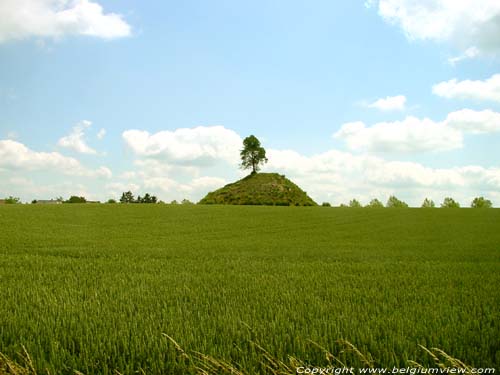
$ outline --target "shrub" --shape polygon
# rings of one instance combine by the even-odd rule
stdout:
[[[492,207],[492,203],[490,200],[486,199],[483,197],[475,197],[471,203],[471,207],[474,208],[490,208]]]
[[[362,206],[358,200],[354,199],[352,199],[349,203],[349,207],[352,208],[358,208],[362,207]]]
[[[81,196],[80,197],[76,196],[71,196],[67,201],[66,199],[65,203],[86,203],[86,198]]]
[[[4,199],[6,205],[7,204],[16,204],[20,203],[20,198],[11,196],[8,197]]]
[[[386,206],[390,208],[407,208],[408,206],[409,205],[405,202],[400,200],[396,197],[394,196],[390,196],[387,202]]]
[[[322,205],[324,207],[331,207],[331,204],[328,202],[323,202]]]
[[[376,199],[372,199],[368,205],[365,207],[372,208],[382,208],[384,207],[383,203],[379,200],[375,198]]]
[[[446,197],[441,205],[441,208],[460,208],[460,204],[452,198],[450,197]]]
[[[434,208],[435,206],[435,204],[433,200],[426,198],[425,198],[421,206],[423,208]]]

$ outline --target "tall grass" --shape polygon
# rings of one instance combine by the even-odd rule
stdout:
[[[135,372],[180,374],[188,372],[186,363],[160,333],[165,331],[190,353],[194,351],[238,367],[239,371],[250,374],[261,372],[262,352],[251,342],[258,338],[273,357],[287,364],[289,356],[311,364],[325,364],[325,353],[312,346],[308,339],[325,348],[336,349],[337,338],[346,338],[362,353],[370,354],[381,367],[401,366],[418,357],[424,366],[434,363],[429,355],[421,359],[421,347],[437,347],[475,367],[500,367],[500,247],[500,210],[371,210],[280,207],[252,207],[112,205],[46,207],[42,206],[0,206],[0,352],[12,359],[25,348],[38,373],[71,374],[75,369],[85,374],[113,374],[116,369],[127,375]],[[242,328],[242,321],[253,327],[253,334]]]

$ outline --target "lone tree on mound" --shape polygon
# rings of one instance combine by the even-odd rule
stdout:
[[[240,153],[241,159],[241,168],[244,169],[252,168],[252,174],[257,173],[260,168],[260,165],[265,163],[269,160],[266,157],[266,151],[261,145],[260,141],[254,136],[250,135],[244,139],[243,144],[243,148]]]

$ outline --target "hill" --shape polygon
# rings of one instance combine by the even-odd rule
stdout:
[[[236,182],[227,185],[213,192],[208,193],[198,204],[218,204],[241,205],[268,205],[291,206],[316,206],[317,204],[301,189],[295,184],[284,176],[276,173],[257,173],[251,174]]]

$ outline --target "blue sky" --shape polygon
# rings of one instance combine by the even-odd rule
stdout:
[[[439,202],[446,196],[453,196],[466,206],[476,195],[484,195],[500,206],[500,167],[497,150],[500,143],[500,64],[499,59],[500,5],[494,0],[466,1],[433,0],[423,3],[415,0],[333,1],[190,1],[20,0],[29,11],[21,14],[19,0],[5,0],[0,7],[0,38],[0,196],[16,195],[26,201],[81,194],[93,199],[117,198],[123,190],[132,189],[136,194],[153,193],[165,200],[189,198],[196,201],[209,191],[245,175],[238,167],[238,150],[245,135],[256,134],[268,151],[269,163],[263,170],[285,173],[320,202],[327,201],[337,204],[356,198],[365,203],[375,197],[385,201],[392,193],[417,206],[426,196]]]

